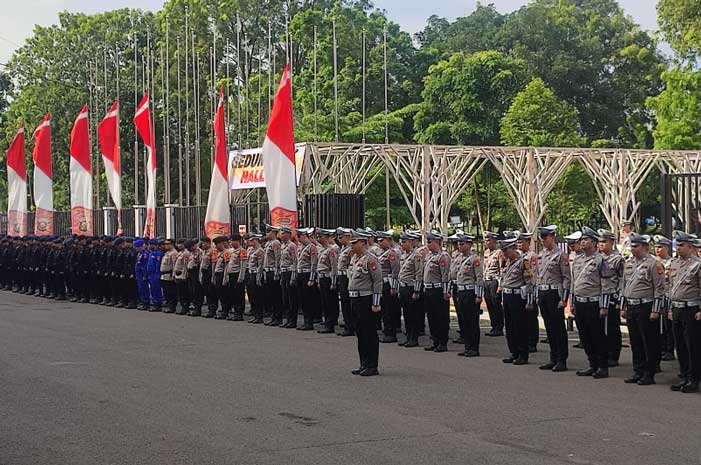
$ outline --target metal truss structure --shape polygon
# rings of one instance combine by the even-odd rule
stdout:
[[[614,149],[549,148],[376,144],[308,143],[300,193],[314,192],[363,193],[384,170],[392,177],[416,223],[424,231],[435,228],[447,233],[448,217],[452,206],[487,162],[491,163],[501,175],[525,228],[531,232],[544,219],[548,209],[547,197],[572,162],[580,162],[590,176],[596,189],[602,211],[612,230],[618,234],[623,222],[632,219],[640,206],[635,195],[655,167],[665,172],[688,173],[701,171],[701,152]]]

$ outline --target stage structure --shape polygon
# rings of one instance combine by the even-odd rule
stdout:
[[[571,163],[581,163],[593,181],[602,211],[612,230],[618,234],[623,222],[632,220],[640,207],[635,195],[653,169],[676,174],[701,172],[701,152],[691,151],[632,150],[628,149],[550,148],[376,144],[308,143],[298,194],[328,192],[362,194],[385,168],[398,187],[416,223],[425,231],[434,228],[447,233],[449,212],[453,204],[487,162],[491,163],[502,176],[524,227],[531,232],[545,218],[548,208],[546,198]],[[687,205],[676,205],[683,212]],[[680,213],[689,218],[690,212]]]

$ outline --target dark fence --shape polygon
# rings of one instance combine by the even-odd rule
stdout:
[[[363,195],[349,194],[339,194],[329,193],[327,194],[317,194],[305,196],[304,209],[306,226],[312,227],[333,228],[340,226],[355,228],[360,228],[365,226],[365,198]]]
[[[686,174],[661,174],[661,190],[662,194],[661,211],[663,234],[671,239],[673,230],[681,230],[698,235],[701,231],[701,173],[688,173]]]

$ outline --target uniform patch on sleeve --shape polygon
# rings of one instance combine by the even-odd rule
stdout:
[[[396,254],[394,252],[390,252],[389,257],[390,260],[392,261],[396,260]]]
[[[373,271],[377,270],[377,262],[374,260],[370,260],[368,264],[370,269]]]
[[[537,265],[537,257],[533,256],[530,261],[532,267],[533,266]]]
[[[479,258],[476,258],[473,262],[473,266],[480,266],[481,262]]]
[[[276,248],[276,250],[280,248],[280,244],[276,242],[274,243],[272,244],[274,245],[272,245],[275,250]]]
[[[569,264],[569,257],[568,255],[563,253],[562,256],[562,260],[563,264]]]
[[[445,267],[447,264],[447,260],[446,262],[445,258],[441,258],[439,262],[439,264],[441,267]]]
[[[246,259],[248,255],[247,251],[244,249],[243,248],[240,252],[240,258],[242,259]]]
[[[657,263],[656,266],[656,268],[658,275],[662,275],[664,274],[664,270],[663,266],[659,263]]]

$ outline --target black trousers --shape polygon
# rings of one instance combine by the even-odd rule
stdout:
[[[673,327],[673,321],[668,319],[665,314],[661,316],[664,320],[663,332],[662,341],[662,348],[661,352],[667,354],[675,354],[675,341]]]
[[[319,278],[319,290],[321,301],[321,307],[325,326],[329,328],[333,328],[338,325],[339,309],[338,293],[337,289],[331,289],[332,285],[332,281],[330,277],[326,277],[322,278]]]
[[[275,279],[275,274],[273,271],[265,272],[265,279],[266,313],[270,314],[274,320],[282,321],[283,315],[283,309],[281,283],[279,279]]]
[[[292,272],[289,271],[281,273],[280,282],[282,310],[280,320],[284,318],[286,319],[288,323],[292,322],[296,324],[297,320],[298,307],[297,286],[297,281],[292,279]]]
[[[445,300],[442,288],[435,288],[431,289],[426,289],[424,293],[424,307],[428,318],[429,328],[433,341],[433,345],[447,345],[449,336],[450,315],[449,302]]]
[[[701,381],[701,321],[695,321],[695,314],[700,311],[698,307],[687,307],[685,308],[673,308],[675,339],[677,347],[677,356],[679,361],[681,374],[688,381],[697,383]]]
[[[231,300],[231,304],[228,312],[230,316],[242,316],[245,309],[245,282],[239,282],[239,273],[233,273],[228,276],[229,295]]]
[[[206,298],[207,310],[208,308],[207,315],[214,315],[217,310],[219,303],[219,297],[216,285],[212,283],[212,269],[203,271],[202,276],[202,283],[204,294]]]
[[[376,319],[371,309],[372,303],[372,296],[356,297],[351,298],[351,308],[357,323],[356,331],[358,352],[360,361],[360,366],[364,368],[377,368],[379,360],[379,341],[376,329]]]
[[[253,315],[255,319],[264,319],[265,308],[263,292],[263,288],[257,284],[257,274],[251,273],[246,274],[246,287],[249,301]]]
[[[687,380],[691,379],[690,360],[690,356],[686,340],[685,329],[689,322],[683,322],[682,319],[688,319],[687,313],[691,313],[691,310],[687,310],[686,308],[672,308],[673,319],[672,323],[675,341],[677,358],[679,366],[679,372],[683,379]]]
[[[608,357],[609,347],[607,338],[604,331],[605,324],[605,319],[600,316],[599,302],[575,302],[575,315],[581,343],[587,355],[591,369],[607,369],[608,365]]]
[[[227,317],[230,306],[229,293],[228,287],[223,284],[224,272],[216,272],[214,275],[214,281],[213,286],[216,297],[216,299],[211,306],[208,297],[208,306],[210,311],[214,310],[219,318]],[[221,308],[220,310],[219,304],[221,304]]]
[[[640,376],[654,377],[661,350],[660,343],[660,320],[655,321],[651,320],[650,316],[652,312],[653,302],[640,305],[627,305],[627,320],[631,347],[633,359],[633,367],[636,374]]]
[[[175,283],[176,284],[177,300],[181,306],[181,313],[187,312],[191,302],[190,283],[185,279],[180,280],[176,280]]]
[[[565,312],[564,308],[559,308],[560,296],[558,290],[545,290],[539,292],[539,307],[545,323],[546,332],[550,347],[550,363],[566,363],[568,356],[568,339],[565,321]]]
[[[355,328],[356,326],[353,314],[351,310],[351,304],[348,292],[348,277],[345,275],[339,275],[337,278],[337,284],[339,292],[339,297],[345,330],[348,332],[355,332]]]
[[[397,321],[400,317],[400,306],[398,296],[391,294],[391,287],[389,282],[383,283],[383,288],[381,302],[381,313],[383,328],[383,334],[387,336],[396,336],[398,328]]]
[[[458,332],[462,337],[463,333],[463,325],[464,325],[462,312],[460,311],[458,299],[458,290],[457,285],[453,284],[451,287],[451,295],[456,309],[456,313],[458,322]]]
[[[314,320],[317,316],[318,311],[317,307],[316,290],[313,286],[309,286],[310,273],[297,273],[296,284],[298,293],[297,295],[299,304],[294,306],[294,318],[295,323],[298,313],[298,308],[301,306],[305,326],[313,326]]]
[[[201,311],[202,306],[204,303],[204,298],[205,296],[203,284],[200,282],[198,269],[192,269],[188,271],[188,280],[191,299],[194,307],[195,311]]]
[[[505,318],[501,297],[497,291],[498,287],[498,283],[496,279],[485,280],[485,300],[491,324],[492,331],[503,332],[505,324]]]
[[[418,342],[419,332],[421,328],[423,317],[423,310],[418,299],[413,299],[414,290],[413,286],[405,286],[399,288],[399,301],[401,308],[403,311],[406,336],[407,341],[413,341]]]
[[[479,352],[480,338],[480,307],[475,301],[476,295],[474,290],[464,290],[457,293],[456,305],[458,314],[463,323],[462,330],[462,336],[464,340],[465,351],[474,351]]]
[[[528,339],[528,344],[529,348],[536,348],[540,338],[539,320],[538,319],[539,311],[539,307],[536,302],[533,309],[527,312]]]
[[[163,292],[164,304],[170,311],[175,312],[177,305],[177,291],[175,283],[173,280],[161,280],[161,285]]]
[[[621,324],[620,309],[616,309],[616,304],[619,299],[612,299],[616,301],[610,304],[609,309],[607,323],[608,325],[607,330],[608,334],[607,338],[608,344],[608,354],[609,360],[618,362],[620,358],[620,354],[622,349],[622,341]]]
[[[520,292],[508,294],[503,293],[503,308],[505,317],[507,346],[513,357],[528,360],[528,312],[525,307],[526,301],[522,298]]]

